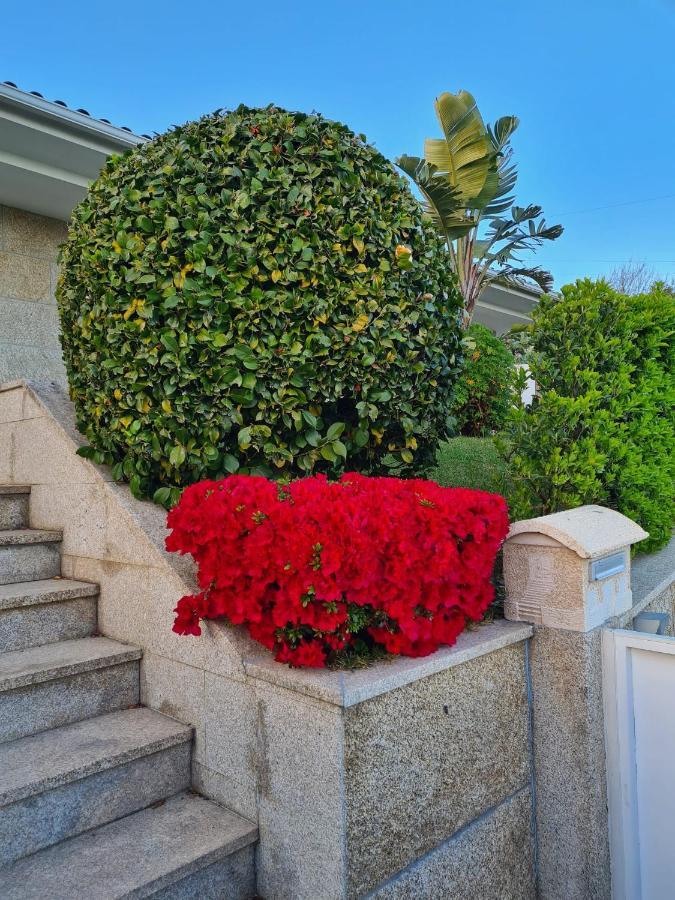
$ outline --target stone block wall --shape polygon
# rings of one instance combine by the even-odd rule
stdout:
[[[529,900],[535,896],[528,710],[525,646],[531,629],[513,631],[510,623],[500,622],[462,635],[455,646],[422,660],[397,659],[354,674],[289,670],[261,657],[247,660],[246,667],[258,706],[260,757],[257,816],[261,838],[258,862],[258,892],[276,900],[339,900],[413,898]],[[302,845],[302,854],[291,852]]]
[[[15,208],[0,206],[0,383],[20,378],[29,378],[65,381],[65,375],[58,336],[58,317],[54,294],[56,285],[58,247],[65,240],[67,228],[64,222],[26,212]]]
[[[460,636],[457,645],[422,659],[398,659],[353,672],[290,670],[238,630],[207,621],[199,638],[177,636],[170,631],[177,599],[196,588],[191,561],[164,551],[165,513],[160,507],[133,499],[125,486],[114,484],[109,471],[75,455],[81,439],[74,428],[72,407],[62,386],[18,383],[0,386],[0,483],[31,485],[30,526],[63,529],[62,575],[99,584],[98,629],[104,635],[142,648],[141,702],[194,727],[193,784],[196,790],[259,824],[260,843],[257,852],[258,894],[276,900],[333,900],[425,898],[443,900],[528,900],[535,896],[535,878],[526,646],[533,630],[528,624],[503,622],[482,626]]]

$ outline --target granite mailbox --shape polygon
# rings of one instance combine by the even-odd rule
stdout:
[[[595,505],[587,505],[573,509],[513,523],[504,546],[504,574],[506,591],[505,616],[509,619],[582,632],[588,631],[631,608],[630,547],[649,536],[639,525],[616,511]]]

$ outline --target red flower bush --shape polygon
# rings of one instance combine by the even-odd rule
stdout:
[[[278,660],[296,666],[321,667],[351,650],[380,647],[393,654],[425,656],[443,644],[452,645],[468,620],[480,621],[495,592],[490,579],[497,552],[508,530],[507,503],[498,495],[468,489],[444,488],[430,481],[366,477],[351,473],[332,483],[322,476],[308,477],[283,486],[260,477],[234,475],[219,481],[204,481],[187,488],[167,519],[172,532],[165,542],[168,550],[191,554],[197,563],[200,593],[179,600],[173,630],[180,634],[201,634],[200,620],[224,617],[232,623],[246,625],[252,637],[274,651]]]

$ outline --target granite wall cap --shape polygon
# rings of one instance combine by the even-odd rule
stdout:
[[[462,633],[454,646],[442,648],[429,656],[420,658],[396,657],[357,671],[340,671],[316,669],[293,669],[274,660],[272,654],[262,649],[244,660],[245,672],[250,677],[342,707],[349,707],[468,661],[530,638],[533,632],[532,625],[501,620]]]
[[[639,542],[649,536],[637,523],[617,511],[597,505],[586,505],[540,517],[524,520],[513,523],[507,537],[507,542],[523,543],[536,542],[536,534],[551,539],[574,551],[580,558],[593,559]]]

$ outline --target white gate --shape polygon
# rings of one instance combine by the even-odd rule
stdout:
[[[603,682],[613,900],[673,900],[675,896],[675,638],[630,631],[605,629],[603,633]]]

